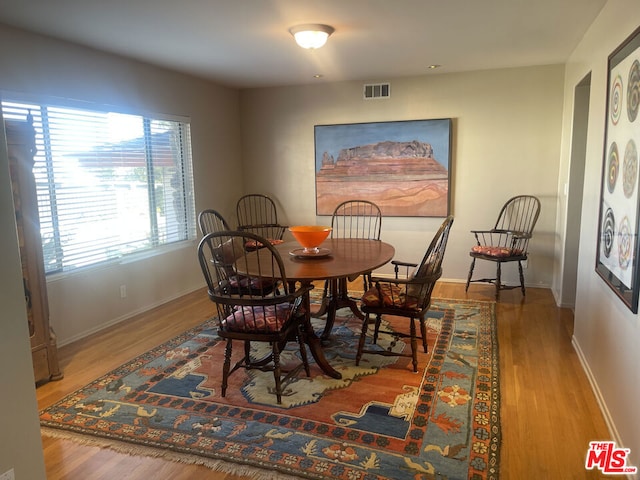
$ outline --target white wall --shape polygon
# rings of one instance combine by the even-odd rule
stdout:
[[[444,278],[466,280],[470,261],[468,252],[473,240],[469,230],[493,226],[500,207],[512,195],[527,193],[537,195],[542,201],[542,211],[531,246],[531,256],[525,276],[529,285],[550,286],[552,281],[562,109],[563,66],[536,67],[395,79],[391,79],[391,98],[382,100],[362,100],[362,82],[335,83],[296,87],[242,90],[241,97],[242,144],[245,169],[245,190],[263,192],[278,198],[288,223],[327,223],[328,217],[315,217],[314,125],[437,118],[453,118],[452,209],[455,219],[444,263]],[[383,218],[382,239],[396,246],[396,257],[409,261],[419,261],[442,219],[434,218]],[[504,268],[504,278],[517,283],[517,266],[509,265]],[[475,271],[495,274],[495,266],[479,261]]]
[[[2,308],[0,318],[0,390],[0,475],[13,468],[16,479],[29,479],[38,480],[46,478],[41,444],[26,312],[19,251],[4,130],[0,128],[0,246],[2,270],[0,277],[0,304]]]
[[[582,359],[599,396],[617,441],[631,449],[631,465],[640,466],[640,410],[638,406],[640,389],[640,320],[618,298],[595,272],[601,177],[602,172],[607,85],[607,58],[640,24],[640,3],[636,0],[610,0],[587,32],[566,66],[565,83],[565,99],[560,184],[566,181],[570,166],[572,105],[575,85],[591,71],[591,89],[579,255],[578,278],[576,298],[574,344]],[[563,218],[566,206],[561,204],[559,218]],[[564,231],[563,225],[559,225],[557,230]]]
[[[551,272],[561,272],[563,235],[566,218],[566,198],[557,193],[568,179],[574,87],[591,70],[592,79],[576,305],[575,344],[596,387],[618,440],[632,450],[632,463],[640,466],[640,411],[635,407],[640,394],[640,327],[637,315],[632,315],[594,272],[603,146],[607,56],[640,24],[640,4],[635,0],[610,0],[577,48],[567,66],[549,66],[395,79],[369,79],[392,82],[392,96],[389,100],[363,101],[360,82],[235,91],[187,76],[5,27],[0,25],[0,91],[15,91],[112,104],[138,110],[191,116],[197,208],[216,207],[235,222],[234,205],[239,194],[257,190],[277,198],[286,223],[326,222],[314,214],[313,125],[322,124],[437,118],[453,118],[452,212],[456,218],[444,266],[447,279],[465,279],[469,262],[470,229],[492,224],[498,208],[508,196],[526,192],[540,196],[543,210],[531,248],[531,262],[526,274],[529,285],[551,286],[562,283]],[[192,244],[160,256],[55,280],[49,286],[52,322],[62,343],[201,285]],[[6,416],[15,406],[0,395],[2,438],[12,438],[11,445],[0,444],[0,472],[18,463],[29,470],[17,477],[42,478],[42,465],[35,451],[40,448],[28,353],[25,349],[26,327],[22,310],[15,235],[10,227],[13,217],[2,208],[2,252],[16,252],[4,257],[2,281],[3,309],[0,361],[15,368],[0,370],[0,383],[21,394],[22,406],[11,419]],[[395,244],[398,258],[418,260],[441,219],[413,218],[384,218],[383,239]],[[0,188],[7,197],[6,159],[0,163]],[[129,301],[119,299],[119,284],[128,283]],[[23,459],[32,455],[31,466]]]
[[[239,114],[239,96],[236,90],[221,87],[203,80],[44,37],[0,25],[0,92],[15,92],[47,97],[65,98],[110,105],[136,113],[165,113],[191,117],[193,155],[197,211],[209,207],[218,209],[235,223],[235,201],[242,187],[242,166],[240,160]],[[51,323],[58,337],[59,344],[64,344],[142,311],[205,285],[196,259],[195,242],[189,242],[152,257],[118,263],[100,268],[52,278],[48,283]],[[127,284],[127,298],[120,299],[120,287]]]

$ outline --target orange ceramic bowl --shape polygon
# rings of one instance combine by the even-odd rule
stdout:
[[[328,236],[332,229],[331,227],[323,226],[290,226],[289,230],[301,246],[302,246],[306,249],[310,249],[318,247]]]

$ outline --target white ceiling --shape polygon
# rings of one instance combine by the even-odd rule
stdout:
[[[395,77],[511,67],[564,63],[607,0],[0,0],[0,22],[213,80],[224,85],[242,88],[304,84],[329,81],[358,80],[370,82],[388,81]],[[297,47],[287,28],[301,23],[324,23],[336,29],[323,49],[311,51]],[[438,70],[428,70],[430,64],[443,65]],[[313,79],[314,74],[324,75],[321,79]]]

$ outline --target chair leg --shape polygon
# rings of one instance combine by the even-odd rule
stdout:
[[[412,359],[413,371],[416,372],[418,371],[417,348],[417,341],[416,332],[415,319],[411,317],[410,322],[410,336],[412,355]]]
[[[522,295],[525,296],[525,289],[524,280],[523,267],[521,261],[518,261],[519,272],[521,287]]]
[[[500,296],[501,284],[501,262],[496,262],[497,264],[497,271],[495,283],[496,291],[495,295],[496,301],[499,301]]]
[[[367,313],[363,321],[358,346],[356,357],[356,366],[358,366],[361,359],[364,347],[367,330],[369,322],[369,314]]]
[[[337,312],[337,297],[341,286],[339,282],[343,279],[334,279],[325,281],[325,290],[323,294],[323,304],[326,297],[328,305],[324,312],[327,313],[325,327],[321,335],[321,339],[328,340],[334,325],[336,310]],[[345,281],[345,292],[346,290],[346,278]]]
[[[301,324],[298,324],[297,329],[297,337],[299,345],[301,356],[307,377],[311,376],[310,375],[310,370],[306,348],[304,341],[304,338]]]
[[[382,316],[383,315],[380,314],[376,315],[376,319],[375,323],[373,339],[373,344],[377,344],[377,342],[379,334],[379,330],[381,325],[381,320]]]
[[[362,275],[363,281],[363,288],[364,288],[363,292],[367,292],[370,286],[370,282],[369,280],[371,276],[371,272],[367,273]]]
[[[228,384],[228,380],[230,369],[231,358],[232,350],[232,339],[227,339],[225,350],[225,356],[223,366],[223,373],[222,378],[221,393],[222,397],[225,397]]]
[[[274,365],[273,372],[275,383],[275,387],[277,402],[279,404],[281,404],[282,390],[282,383],[280,361],[280,353],[279,349],[278,342],[273,342],[272,346],[273,358],[273,363]]]
[[[468,276],[467,282],[466,283],[465,292],[468,291],[469,285],[471,281],[473,272],[474,270],[476,258],[474,257],[473,256],[469,271]]]
[[[428,353],[427,337],[426,324],[425,320],[421,318],[420,321],[420,327],[421,331],[422,341],[424,352],[424,353]]]

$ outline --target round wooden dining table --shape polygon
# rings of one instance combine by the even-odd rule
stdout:
[[[284,261],[286,277],[290,280],[295,280],[300,282],[341,278],[369,272],[387,263],[393,258],[395,251],[394,247],[387,243],[378,240],[343,238],[328,238],[320,245],[321,255],[301,256],[294,254],[301,250],[299,244],[295,242],[286,242],[275,246]]]
[[[351,277],[369,272],[391,261],[395,253],[394,247],[387,243],[377,240],[342,238],[329,238],[320,245],[321,254],[317,255],[305,256],[296,255],[300,250],[300,245],[295,242],[287,242],[275,246],[283,260],[286,277],[289,282],[299,282],[304,285],[308,285],[317,280],[335,280]],[[328,375],[334,378],[341,378],[341,374],[331,367],[324,355],[320,339],[313,330],[309,321],[305,328],[305,340],[318,366]],[[327,309],[327,325],[331,328],[335,319],[338,298],[329,298],[330,305]],[[305,299],[307,311],[311,312],[308,295]]]

